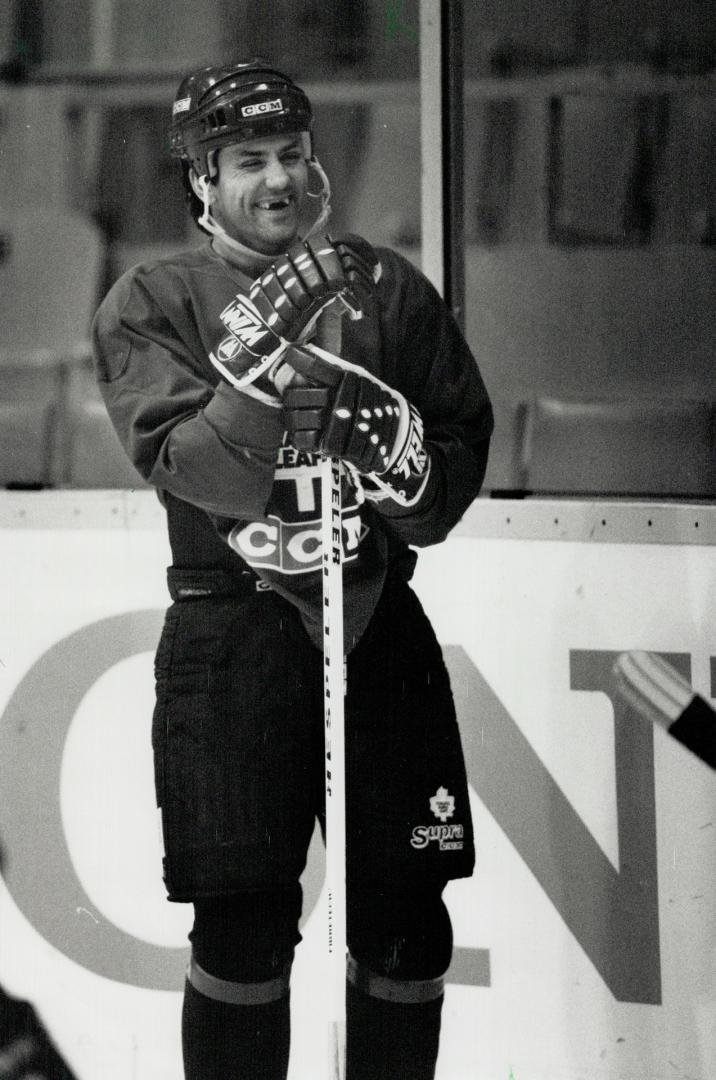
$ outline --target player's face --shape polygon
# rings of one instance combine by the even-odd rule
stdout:
[[[257,251],[267,254],[279,254],[296,238],[301,210],[305,199],[308,181],[308,172],[301,135],[288,135],[255,139],[221,148],[217,160],[219,172],[217,182],[211,185],[214,195],[212,214],[231,237]]]

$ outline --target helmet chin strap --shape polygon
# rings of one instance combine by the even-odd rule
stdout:
[[[320,191],[316,193],[307,192],[310,198],[319,198],[321,202],[319,213],[311,227],[302,239],[304,240],[323,227],[329,218],[331,213],[330,198],[331,200],[331,189],[330,182],[326,173],[316,156],[314,156],[307,163],[314,167],[321,181],[322,187]]]
[[[249,259],[253,265],[269,265],[275,261],[276,255],[268,255],[251,248],[230,236],[223,227],[211,214],[209,179],[206,174],[198,178],[203,211],[197,223],[222,243],[229,251],[245,263]],[[307,164],[315,169],[321,181],[321,190],[315,193],[307,192],[310,198],[317,198],[321,200],[321,206],[317,217],[305,235],[298,238],[305,240],[326,224],[331,212],[330,200],[331,192],[329,178],[318,160],[315,156],[307,160]],[[209,170],[213,162],[208,161]]]

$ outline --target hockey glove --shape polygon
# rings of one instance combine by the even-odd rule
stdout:
[[[327,236],[296,243],[253,283],[247,296],[240,294],[220,313],[229,333],[210,356],[212,363],[232,385],[242,389],[265,374],[271,384],[280,366],[283,354],[288,344],[306,339],[317,320],[326,307],[338,300],[342,302],[353,319],[362,317],[363,308],[380,276],[380,266],[375,252],[367,242],[355,235],[333,242]]]
[[[285,362],[302,377],[287,388],[283,397],[287,432],[291,443],[295,448],[342,459],[370,482],[363,487],[366,496],[375,500],[388,497],[408,507],[419,499],[426,485],[430,469],[429,457],[423,445],[423,424],[418,410],[407,402],[403,395],[366,370],[309,343],[303,348],[292,348],[286,353]]]

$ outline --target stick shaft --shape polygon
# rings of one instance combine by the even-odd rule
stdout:
[[[343,555],[342,539],[341,496],[342,463],[336,459],[325,459],[321,471],[321,510],[323,566],[323,614],[325,769],[326,813],[326,879],[328,902],[328,1073],[330,1080],[341,1080],[345,1075],[345,987],[347,944],[346,915],[345,746],[345,677],[342,563]],[[340,349],[341,329],[340,316],[329,311],[325,313],[319,327],[320,343],[338,353]]]
[[[326,872],[329,906],[329,958],[331,962],[331,1002],[334,1020],[344,1019],[346,939],[345,826],[345,754],[344,673],[341,508],[341,463],[329,458],[322,467],[322,519],[325,538],[323,558],[325,775],[326,787]]]

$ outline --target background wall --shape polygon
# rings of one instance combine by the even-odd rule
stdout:
[[[656,530],[646,507],[479,500],[447,542],[421,552],[415,584],[446,654],[461,729],[478,845],[478,866],[472,878],[451,883],[446,892],[455,932],[455,952],[448,979],[437,1080],[673,1080],[673,1076],[711,1080],[716,1074],[716,917],[715,774],[681,745],[620,705],[611,669],[618,653],[639,648],[665,654],[708,702],[716,697],[716,508],[661,507]],[[152,493],[0,492],[0,557],[8,572],[3,601],[16,618],[0,621],[0,835],[4,856],[0,895],[0,982],[7,992],[34,1003],[78,1080],[176,1080],[180,1075],[180,1011],[191,910],[164,900],[147,728],[153,697],[152,658],[166,601],[163,570],[168,556],[162,509]],[[303,877],[306,919],[293,973],[291,1080],[320,1080],[325,1074],[324,971],[326,904],[318,842]]]
[[[624,0],[501,4],[491,0],[465,3],[465,205],[467,333],[497,405],[497,428],[487,482],[491,488],[515,487],[522,403],[542,395],[716,399],[716,365],[713,361],[716,128],[714,82],[716,27],[708,0]],[[6,57],[0,89],[0,208],[27,205],[72,207],[97,223],[106,248],[100,294],[122,270],[143,257],[199,239],[187,218],[175,167],[166,154],[168,109],[180,76],[187,68],[242,54],[267,54],[305,83],[316,101],[318,151],[335,187],[333,231],[355,230],[420,262],[419,0],[356,0],[331,3],[119,0],[16,0],[0,15],[0,57]]]

